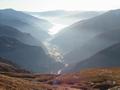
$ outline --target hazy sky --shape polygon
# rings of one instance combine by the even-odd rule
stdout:
[[[48,10],[60,9],[69,10],[105,10],[116,9],[120,8],[120,0],[0,0],[0,8],[13,8],[19,10],[35,11]]]

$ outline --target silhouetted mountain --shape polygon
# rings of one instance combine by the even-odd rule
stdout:
[[[30,70],[34,72],[54,72],[58,70],[62,65],[61,63],[57,62],[53,59],[47,55],[41,47],[33,46],[31,46],[24,44],[17,40],[16,39],[4,36],[3,36],[1,37],[0,38],[0,56],[4,58],[8,59],[17,64],[21,67],[25,68],[26,70]]]
[[[103,12],[87,11],[82,11],[84,12],[80,11],[69,11],[68,13],[67,11],[65,15],[55,19],[58,23],[70,24],[70,25],[79,21],[82,20],[88,19],[99,15],[103,13]]]
[[[120,42],[120,31],[119,29],[117,30],[112,30],[107,32],[101,33],[102,34],[96,36],[89,40],[85,43],[84,42],[83,46],[77,48],[71,51],[71,52],[66,55],[65,54],[64,60],[65,58],[65,62],[70,63],[72,63],[80,61],[86,59],[100,51],[105,49],[106,48],[111,46]]]
[[[0,25],[0,36],[6,36],[14,38],[26,44],[38,46],[42,46],[43,45],[39,42],[41,41],[39,41],[30,35],[31,34],[21,32],[18,30],[12,27],[4,25]]]
[[[0,73],[10,72],[13,73],[29,73],[29,71],[27,71],[23,69],[22,69],[14,63],[9,60],[4,59],[0,57]]]
[[[76,22],[81,20],[86,19],[93,17],[94,17],[101,14],[102,13],[104,12],[87,11],[83,11],[85,12],[79,11],[70,11],[58,10],[54,10],[56,11],[51,11],[37,12],[27,12],[30,14],[34,16],[37,16],[38,17],[47,19],[53,22],[65,24],[72,24]]]
[[[119,67],[120,65],[120,60],[119,62],[120,58],[120,43],[116,44],[99,52],[87,59],[80,62],[76,64],[74,68],[71,69],[71,71],[79,71],[81,69],[96,68],[102,68],[115,67]]]
[[[68,14],[68,12],[63,10],[54,10],[52,11],[37,12],[27,12],[33,15],[36,15],[42,17],[56,17],[63,16],[67,14]]]
[[[24,13],[20,11],[16,11],[12,9],[3,9],[5,10],[0,10],[0,24],[6,25],[14,27],[23,32],[25,32],[29,33],[40,40],[43,40],[49,37],[48,33],[45,31],[52,26],[52,24],[45,20],[34,17],[28,14]]]
[[[64,16],[67,18],[78,18],[76,19],[83,18],[84,19],[85,17],[85,19],[94,17],[99,15],[103,13],[103,12],[98,11],[100,12],[94,11],[75,11],[77,12],[73,11],[73,13],[71,10],[71,14]]]
[[[67,57],[67,61],[68,60],[71,58],[73,63],[74,61],[76,62],[79,58],[79,60],[83,60],[85,56],[86,57],[88,58],[89,55],[93,55],[94,52],[94,54],[101,49],[107,48],[107,44],[109,47],[109,43],[111,45],[115,43],[115,41],[113,40],[111,41],[112,38],[113,39],[118,40],[117,38],[114,38],[116,34],[118,36],[119,31],[118,31],[120,28],[120,18],[119,13],[120,15],[120,10],[113,10],[108,12],[107,12],[101,15],[94,17],[90,19],[84,20],[76,23],[72,25],[71,26],[64,29],[57,35],[56,36],[52,41],[52,43],[56,44],[61,49],[62,49],[65,55],[65,61]],[[104,37],[106,37],[106,35],[109,36],[108,38],[104,40]],[[111,34],[111,33],[114,33],[113,38]],[[105,33],[106,33],[105,36],[104,33]],[[111,42],[110,42],[109,42],[110,39]],[[68,64],[70,62],[69,60]],[[110,37],[109,35],[110,33]],[[100,34],[100,38],[99,36]],[[103,46],[102,44],[103,42]],[[103,34],[103,37],[102,35]],[[70,55],[70,58],[69,57]]]

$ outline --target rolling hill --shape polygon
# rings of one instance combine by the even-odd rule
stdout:
[[[6,73],[10,72],[11,73],[31,73],[29,71],[25,70],[14,63],[9,60],[8,60],[1,58],[0,59],[0,73],[6,72]]]
[[[119,33],[120,35],[120,31],[119,29],[117,30],[112,30],[107,32],[101,33],[101,34],[94,37],[85,43],[84,42],[83,46],[77,48],[72,51],[66,55],[65,56],[64,58],[66,63],[70,63],[69,64],[84,60],[85,59],[86,59],[92,56],[98,52],[103,50],[111,46],[120,42],[120,37]]]
[[[42,72],[40,73],[44,72],[43,73],[47,72],[51,73],[52,72],[57,72],[57,71],[62,65],[61,63],[57,62],[44,52],[44,50],[40,47],[36,46],[32,46],[25,44],[24,44],[21,42],[13,38],[4,36],[1,36],[0,39],[0,56],[7,59],[12,61],[12,62],[17,64],[21,67],[22,67],[30,71],[37,72]]]
[[[60,24],[70,25],[78,21],[85,19],[91,18],[95,16],[99,15],[104,12],[89,11],[72,11],[58,10],[52,10],[54,11],[50,11],[38,12],[27,12],[27,13],[37,17],[46,19],[52,22]]]
[[[49,90],[91,90],[108,90],[106,89],[114,90],[118,90],[120,87],[120,78],[119,73],[120,75],[120,69],[119,67],[111,68],[101,68],[87,69],[71,73],[67,73],[58,75],[52,74],[39,74],[31,73],[27,71],[21,69],[14,64],[8,60],[1,58],[0,59],[0,89],[3,90],[38,90],[42,89]]]
[[[50,74],[35,74],[27,73],[29,74],[19,73],[4,73],[0,74],[0,89],[3,90],[37,90],[43,89],[50,90],[91,90],[108,90],[106,89],[113,90],[119,90],[120,88],[120,78],[119,76],[120,72],[120,68],[100,68],[96,69],[90,69],[84,70],[74,73],[70,73],[58,75]],[[21,87],[22,86],[24,87]]]
[[[6,36],[14,38],[26,44],[36,46],[42,46],[42,42],[41,44],[40,41],[35,38],[34,37],[27,33],[20,32],[20,31],[12,27],[4,25],[0,25],[0,36]]]
[[[103,50],[102,50],[94,55],[90,57],[89,58],[82,61],[78,63],[73,67],[72,68],[70,71],[78,71],[82,69],[95,68],[102,68],[115,67],[119,67],[120,65],[120,60],[119,62],[120,58],[120,54],[119,56],[120,52],[120,43],[113,45]]]
[[[39,40],[44,40],[49,37],[48,33],[45,31],[49,28],[52,27],[52,24],[45,20],[37,18],[25,13],[20,11],[16,11],[12,9],[3,9],[5,10],[0,10],[0,24],[7,25],[17,29],[23,32],[29,33],[33,36],[37,38]]]
[[[120,75],[120,69],[118,68],[96,68],[92,69],[87,69],[76,72],[70,73],[65,74],[61,75],[58,77],[54,79],[50,82],[54,82],[54,80],[58,82],[57,85],[67,87],[71,87],[72,89],[70,90],[119,90],[120,88],[120,78],[119,73]],[[60,89],[63,90],[65,89]]]
[[[83,59],[88,58],[89,54],[91,56],[98,52],[99,51],[104,49],[110,46],[111,45],[115,44],[119,42],[119,36],[118,34],[120,33],[119,31],[120,27],[119,22],[120,24],[119,18],[120,20],[119,12],[120,14],[120,9],[116,10],[109,11],[101,15],[85,20],[78,22],[74,24],[69,27],[68,27],[63,30],[57,35],[56,36],[51,42],[52,43],[56,45],[63,51],[65,58],[64,60],[67,60],[67,63],[72,62],[72,63],[78,61],[85,60]]]

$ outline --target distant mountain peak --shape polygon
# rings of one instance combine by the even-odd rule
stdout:
[[[6,8],[8,9],[0,9],[3,11],[17,11],[11,8]]]

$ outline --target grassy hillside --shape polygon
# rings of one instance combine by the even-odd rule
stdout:
[[[0,90],[109,90],[119,90],[120,88],[120,68],[98,68],[94,69],[89,69],[85,70],[75,73],[69,73],[60,75],[44,74],[32,74],[18,73],[2,72],[0,75]]]

